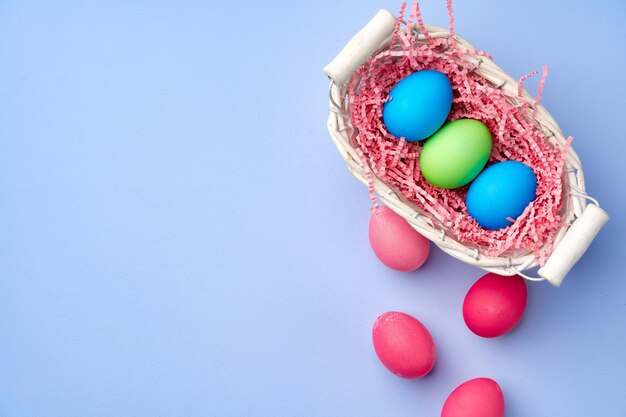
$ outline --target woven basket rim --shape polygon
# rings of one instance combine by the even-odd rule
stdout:
[[[489,256],[470,246],[459,242],[436,225],[429,217],[427,213],[422,213],[372,172],[374,191],[381,200],[395,212],[408,221],[411,226],[451,256],[490,272],[506,275],[519,274],[533,280],[522,272],[539,265],[532,252],[515,255]],[[351,123],[343,105],[346,85],[340,86],[331,81],[329,94],[330,110],[328,121],[328,129],[334,142],[344,159],[351,173],[367,187],[367,182],[365,170],[349,136]],[[585,194],[584,172],[579,158],[574,149],[570,146],[566,154],[563,179],[563,223],[570,224],[581,215],[588,200],[594,200]],[[469,54],[464,54],[462,58],[474,65],[475,71],[495,86],[517,95],[518,83],[489,57]],[[536,104],[536,121],[544,132],[548,141],[554,146],[564,148],[566,140],[557,122],[543,105]],[[430,38],[450,38],[450,31],[437,26],[424,24]],[[460,47],[469,50],[475,50],[471,43],[455,33],[452,37],[453,42]],[[563,225],[553,237],[552,245],[556,248],[570,226]],[[523,88],[521,97],[516,99],[526,102],[532,110],[535,99]],[[427,38],[416,25],[412,26],[417,42],[425,42]],[[376,53],[387,48],[391,40],[391,35],[380,45]]]

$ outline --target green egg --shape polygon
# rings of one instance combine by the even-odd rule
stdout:
[[[480,173],[487,163],[492,147],[492,140],[490,132],[486,125],[479,121],[471,119],[460,119],[445,124],[436,132],[425,141],[420,157],[420,166],[423,175],[428,182],[437,187],[447,189],[454,189],[468,184]]]

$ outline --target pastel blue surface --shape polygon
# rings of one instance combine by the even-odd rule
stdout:
[[[531,168],[521,162],[513,161],[504,161],[492,165],[483,170],[469,186],[466,198],[466,204],[468,212],[482,227],[491,230],[497,230],[511,225],[509,218],[515,219],[523,213],[528,204],[536,198],[537,180]]]
[[[465,293],[482,272],[435,249],[424,267],[412,274],[395,273],[379,263],[368,244],[369,202],[366,189],[351,176],[326,131],[328,83],[321,69],[381,6],[396,12],[400,2],[376,0],[318,2],[110,1],[0,1],[0,391],[1,417],[258,416],[437,416],[448,393],[462,381],[483,375],[497,379],[505,392],[508,416],[621,416],[626,408],[626,282],[623,271],[626,197],[621,184],[626,163],[623,138],[625,6],[622,0],[597,3],[570,1],[455,1],[456,30],[517,77],[548,63],[551,72],[542,98],[583,160],[588,190],[613,217],[560,289],[543,283],[529,285],[529,306],[520,327],[502,339],[486,340],[474,336],[463,324],[461,309]],[[369,337],[375,317],[391,309],[413,314],[429,328],[437,344],[438,360],[432,375],[410,382],[394,377],[377,360]],[[422,3],[425,21],[447,27],[444,0]],[[526,85],[535,92],[537,77]]]
[[[450,82],[447,76],[439,71],[429,70],[422,70],[413,73],[402,79],[391,89],[389,96],[383,107],[383,120],[388,131],[398,138],[404,137],[407,141],[412,142],[423,140],[435,133],[446,120],[450,111],[452,102],[452,91]]]

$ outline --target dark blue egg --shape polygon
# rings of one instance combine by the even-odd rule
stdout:
[[[447,118],[451,108],[452,100],[452,91],[451,84],[447,76],[439,71],[431,70],[423,70],[414,73],[402,79],[392,89],[383,107],[383,120],[388,131],[397,138],[403,137],[410,142],[423,140],[435,133],[443,124]]]
[[[493,165],[484,170],[471,184],[468,190],[466,198],[466,204],[468,212],[483,228],[491,230],[501,229],[513,224],[507,218],[515,219],[523,213],[525,209],[536,197],[536,191],[537,183],[536,178],[531,168],[522,163],[514,161],[505,161]]]

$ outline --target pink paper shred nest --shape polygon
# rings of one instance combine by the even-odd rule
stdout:
[[[474,71],[476,67],[462,59],[465,54],[488,56],[485,52],[462,50],[447,38],[436,39],[428,37],[428,42],[420,46],[414,43],[412,31],[407,30],[416,18],[422,33],[427,33],[423,25],[418,5],[414,4],[406,27],[400,25],[405,6],[401,10],[390,48],[372,57],[356,71],[348,85],[347,91],[349,114],[354,130],[353,141],[365,163],[368,177],[373,174],[399,192],[412,204],[440,224],[447,233],[463,244],[478,248],[480,252],[489,256],[500,256],[523,252],[532,252],[541,265],[551,252],[554,235],[562,225],[559,213],[562,201],[562,174],[567,146],[563,149],[555,149],[548,141],[545,134],[534,121],[534,113],[528,105],[515,107],[506,97],[512,94],[493,85]],[[429,184],[420,173],[419,160],[422,144],[407,142],[388,133],[382,120],[382,107],[392,87],[405,76],[422,69],[439,70],[449,77],[453,90],[453,102],[448,121],[464,118],[480,119],[489,128],[493,138],[493,146],[488,165],[499,161],[512,160],[523,162],[532,168],[537,178],[537,197],[508,228],[492,231],[483,229],[467,213],[465,199],[468,186],[453,190],[440,189]],[[545,66],[535,105],[539,99],[547,71]],[[521,83],[536,72],[520,78],[518,92],[521,96]],[[451,29],[453,35],[453,19],[449,2]]]

